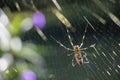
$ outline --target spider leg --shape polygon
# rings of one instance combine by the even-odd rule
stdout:
[[[83,58],[85,58],[83,59],[83,63],[89,63],[89,61],[87,57],[87,55],[86,52],[83,51],[84,55],[83,55]],[[84,60],[84,59],[86,59]]]
[[[88,61],[83,61],[83,64],[87,64],[91,62]]]
[[[86,20],[87,24],[83,35],[81,44],[80,45],[80,49],[82,47],[84,39],[85,39],[85,35],[87,31],[88,24],[91,26],[94,31],[96,31],[92,25],[85,16],[82,17]]]
[[[70,53],[72,54],[67,54],[67,56],[70,56],[74,54],[75,53]]]
[[[85,50],[90,48],[94,48],[96,44],[93,44],[88,47],[82,48],[79,50]]]
[[[75,57],[73,56],[72,62],[72,66],[75,67],[76,63],[75,61]]]
[[[85,39],[85,35],[87,31],[88,23],[85,28],[84,33],[82,37],[82,41],[80,45],[80,49],[82,47],[84,39]]]
[[[60,46],[69,51],[74,51],[74,50],[67,47],[60,42],[56,40],[53,36],[50,36],[51,38],[57,42]]]
[[[69,30],[66,28],[69,40],[70,43],[72,47],[74,46],[72,40],[72,39],[69,33]]]

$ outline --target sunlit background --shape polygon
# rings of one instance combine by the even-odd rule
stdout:
[[[119,80],[120,78],[120,0],[0,0],[0,80]],[[83,40],[83,44],[82,48],[89,47],[83,51],[86,53],[86,57],[90,63],[83,63],[82,65],[78,65],[74,59],[74,56],[73,51],[66,50],[62,45],[62,44],[68,48],[73,48],[71,41],[75,45],[80,45]],[[75,66],[72,65],[72,60],[74,60]],[[73,54],[73,55],[69,56],[67,54]],[[96,45],[91,47],[92,44]],[[70,35],[71,39],[68,38]]]

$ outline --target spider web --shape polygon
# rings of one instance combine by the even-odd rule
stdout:
[[[120,40],[119,38],[120,34],[119,30],[120,32],[119,26],[118,26],[114,23],[112,21],[108,21],[107,24],[100,23],[99,20],[97,20],[90,15],[83,11],[83,14],[81,13],[82,11],[80,11],[79,6],[78,4],[72,5],[72,4],[70,5],[65,7],[63,12],[67,17],[70,21],[71,23],[77,30],[76,32],[72,32],[71,30],[70,36],[71,34],[73,43],[81,45],[80,44],[82,40],[81,39],[85,26],[86,25],[82,25],[88,23],[86,22],[85,22],[84,18],[80,19],[75,18],[77,17],[81,18],[81,16],[87,15],[88,18],[91,19],[91,23],[96,30],[96,33],[92,28],[91,29],[89,24],[89,28],[86,33],[86,38],[83,45],[84,47],[88,47],[91,44],[95,44],[97,45],[93,48],[90,48],[84,51],[88,54],[87,57],[88,58],[90,62],[89,64],[77,65],[74,67],[72,67],[71,62],[73,56],[69,57],[67,57],[67,54],[72,52],[70,52],[66,50],[58,44],[56,43],[52,50],[53,50],[54,56],[51,57],[54,59],[48,59],[51,61],[48,61],[48,66],[51,67],[50,69],[51,74],[54,75],[54,79],[57,80],[97,80],[119,80],[120,68],[120,58],[119,60],[120,54]],[[71,48],[70,43],[67,36],[66,36],[67,34],[65,29],[63,29],[64,25],[61,25],[62,28],[59,28],[60,32],[56,32],[56,34],[52,34],[56,39],[65,45]],[[66,4],[68,3],[66,2],[65,2]],[[105,17],[104,15],[103,17]],[[62,40],[61,38],[62,36]],[[72,17],[69,17],[70,16]],[[55,47],[57,48],[54,48]]]

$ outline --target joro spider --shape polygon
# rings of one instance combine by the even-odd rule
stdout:
[[[86,34],[88,23],[87,26],[85,28],[84,33],[82,37],[82,41],[80,45],[74,45],[72,41],[71,37],[69,33],[69,31],[66,27],[67,33],[67,35],[69,39],[69,41],[72,47],[72,49],[67,47],[57,40],[52,36],[50,37],[57,42],[60,46],[69,51],[73,51],[74,55],[72,60],[72,64],[73,68],[76,64],[77,63],[79,65],[86,63],[89,63],[89,61],[86,56],[88,55],[83,51],[91,47],[94,47],[96,45],[94,44],[93,44],[88,47],[82,48],[84,39],[85,39],[85,32]],[[72,55],[73,54],[69,54],[68,56]],[[82,54],[83,53],[85,54]],[[76,61],[76,62],[75,63],[75,61]]]

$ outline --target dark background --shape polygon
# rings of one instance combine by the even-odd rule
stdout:
[[[86,16],[95,29],[96,31],[93,30],[89,24],[86,34],[86,38],[85,38],[83,47],[87,47],[92,44],[96,44],[95,48],[97,49],[98,53],[93,48],[89,48],[89,49],[84,51],[89,55],[87,56],[90,62],[89,64],[77,65],[74,67],[72,67],[71,63],[73,56],[68,57],[67,54],[72,52],[66,50],[54,41],[50,36],[51,35],[57,40],[69,47],[72,48],[72,47],[67,36],[68,35],[66,31],[65,25],[60,22],[54,14],[50,11],[49,6],[51,6],[55,7],[55,6],[52,2],[52,0],[34,0],[34,3],[37,8],[44,13],[46,17],[47,23],[44,29],[41,29],[48,38],[48,40],[47,41],[43,41],[39,36],[35,30],[34,28],[28,32],[21,34],[20,36],[23,42],[27,42],[25,41],[31,42],[39,46],[40,45],[45,46],[46,54],[44,50],[41,55],[44,57],[48,71],[49,76],[49,80],[119,80],[120,78],[120,26],[119,26],[114,22],[112,20],[109,16],[109,15],[104,12],[99,6],[98,4],[94,3],[94,1],[92,0],[57,0],[62,8],[62,12],[65,17],[71,22],[72,26],[76,28],[75,32],[70,31],[70,35],[72,38],[74,45],[80,45],[84,30],[87,23],[82,16]],[[20,12],[33,11],[31,7],[31,9],[25,6],[22,2],[22,0],[0,0],[0,7],[4,9],[5,7],[9,7],[9,8],[13,14],[17,12],[19,14]],[[100,0],[105,7],[104,8],[105,11],[109,10],[112,13],[119,19],[120,19],[120,1],[118,0]],[[98,15],[103,18],[106,22],[106,24],[102,24],[99,20],[92,16],[92,12],[96,13]],[[16,2],[20,5],[21,11],[18,11],[18,10],[15,5],[15,1]],[[30,0],[26,0],[26,1],[29,5]],[[88,10],[87,10],[82,7],[86,7]],[[38,80],[43,80],[39,78],[38,78]]]

